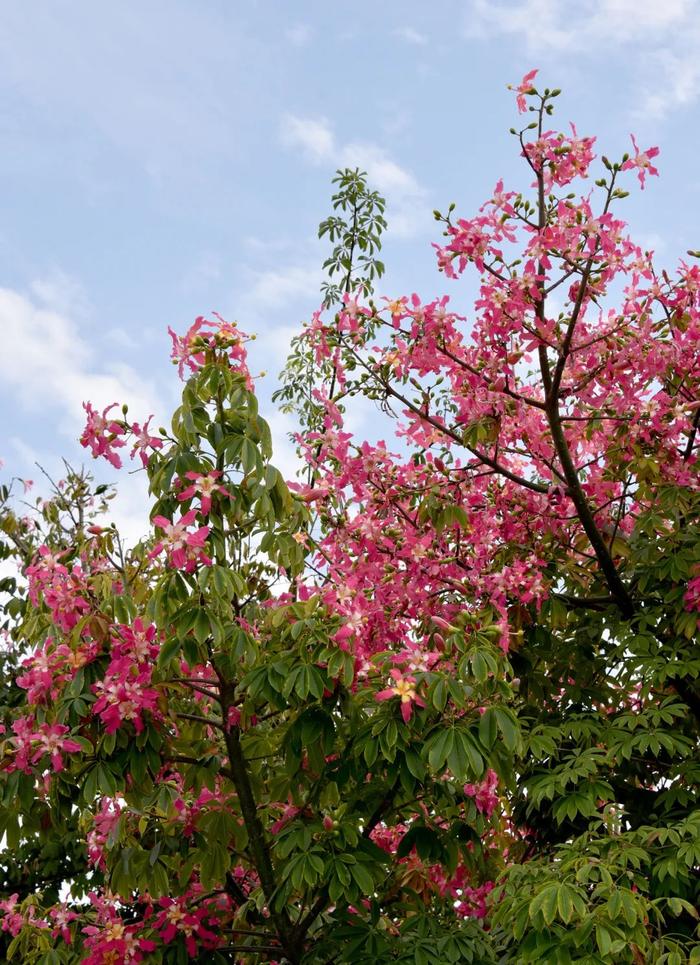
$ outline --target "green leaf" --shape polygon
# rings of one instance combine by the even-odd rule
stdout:
[[[573,912],[574,907],[571,892],[568,885],[564,884],[559,887],[557,899],[557,906],[560,918],[566,925],[570,922]]]
[[[243,469],[246,475],[254,472],[257,468],[259,457],[257,446],[250,438],[245,437],[242,442],[240,452],[240,458]]]
[[[166,667],[179,653],[182,646],[182,641],[177,637],[171,637],[161,645],[157,661],[159,667]]]
[[[513,752],[517,749],[519,742],[519,726],[512,712],[504,707],[496,704],[493,709],[498,728],[502,735],[504,743],[508,751]]]
[[[442,770],[454,745],[454,730],[450,728],[439,733],[429,743],[428,759],[431,769],[436,772]]]
[[[556,916],[559,887],[557,883],[552,883],[542,888],[532,900],[529,906],[529,915],[531,920],[534,920],[537,916],[541,914],[544,921],[547,925],[551,924]]]
[[[194,624],[194,632],[196,640],[201,644],[205,643],[211,632],[211,625],[209,617],[204,609],[199,609]]]
[[[369,896],[374,892],[374,883],[372,877],[365,867],[359,861],[357,863],[350,865],[350,873],[363,894]]]
[[[608,930],[603,926],[599,924],[595,924],[596,943],[601,955],[605,958],[610,952],[612,945],[612,939]]]
[[[496,742],[498,725],[496,715],[493,708],[487,708],[481,716],[479,723],[479,740],[486,750],[490,750]]]

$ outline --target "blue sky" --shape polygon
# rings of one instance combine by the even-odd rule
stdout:
[[[81,401],[129,400],[133,415],[168,414],[180,389],[168,359],[167,324],[182,330],[198,315],[217,310],[257,335],[252,368],[269,372],[260,391],[269,397],[290,336],[318,305],[324,247],[315,239],[318,222],[326,215],[335,167],[360,164],[389,202],[383,294],[417,292],[427,299],[447,291],[468,315],[467,290],[437,274],[429,242],[440,238],[430,212],[454,200],[463,215],[471,216],[501,175],[514,187],[528,182],[508,131],[517,121],[513,96],[504,88],[535,66],[544,85],[563,87],[558,122],[576,121],[579,133],[598,135],[598,148],[614,156],[627,148],[629,131],[637,132],[641,146],[661,145],[660,176],[630,198],[625,211],[637,238],[671,268],[686,249],[700,247],[699,105],[700,101],[700,3],[695,0],[442,0],[356,0],[351,4],[302,0],[124,0],[110,4],[71,0],[35,0],[30,4],[4,4],[0,42],[0,452],[7,473],[37,479],[36,459],[54,472],[62,455],[80,463]],[[119,514],[134,536],[142,523],[142,485],[136,477],[126,477]],[[284,437],[290,423],[265,405],[279,444],[278,463],[291,472],[292,458]]]

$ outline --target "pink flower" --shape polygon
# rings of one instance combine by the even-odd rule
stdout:
[[[69,923],[79,919],[79,915],[69,909],[67,905],[61,904],[50,909],[49,915],[53,922],[52,937],[57,938],[60,934],[61,940],[67,944],[71,944],[72,940],[72,936]]]
[[[700,569],[697,574],[689,580],[684,598],[685,608],[690,611],[696,610],[700,612]]]
[[[175,522],[161,516],[154,517],[153,521],[156,526],[163,530],[163,535],[149,555],[151,559],[155,558],[165,549],[170,565],[177,569],[182,569],[188,572],[192,572],[197,564],[212,565],[212,560],[203,552],[210,529],[206,526],[190,532],[187,528],[195,521],[197,514],[196,510],[192,509]]]
[[[291,803],[291,801],[283,806],[282,816],[270,826],[270,834],[277,834],[291,821],[299,814],[301,813],[303,809]]]
[[[228,497],[230,496],[228,490],[217,481],[223,474],[217,470],[213,470],[206,474],[201,474],[193,471],[185,473],[186,478],[193,481],[191,485],[182,491],[178,496],[178,501],[192,500],[197,494],[200,498],[200,510],[203,516],[210,514],[213,493],[218,492]]]
[[[532,83],[539,70],[534,69],[525,74],[520,84],[516,87],[509,85],[509,89],[517,91],[517,96],[516,100],[518,111],[523,114],[527,109],[526,95],[530,93],[533,89]]]
[[[87,414],[87,422],[80,439],[81,445],[92,450],[93,459],[103,455],[116,469],[122,468],[121,458],[114,450],[125,445],[124,439],[118,438],[126,433],[123,423],[110,418],[108,414],[118,403],[114,403],[104,409],[101,415],[94,409],[90,403],[86,402],[83,407]]]
[[[46,755],[49,755],[54,772],[60,772],[64,768],[62,754],[80,751],[82,745],[64,736],[69,733],[69,729],[66,725],[56,724],[51,725],[43,724],[33,737],[38,745],[32,758],[32,763],[36,763]]]
[[[158,929],[163,943],[168,944],[180,934],[184,935],[185,947],[190,958],[197,958],[198,942],[206,949],[215,949],[221,940],[206,924],[216,925],[216,919],[209,917],[211,913],[204,903],[187,908],[184,898],[161,897],[157,902],[163,910],[156,917],[154,927]]]
[[[658,147],[651,147],[644,151],[640,151],[634,135],[630,135],[634,148],[635,154],[622,164],[621,170],[625,171],[630,170],[637,169],[637,175],[642,189],[644,189],[647,174],[653,176],[658,176],[658,169],[651,164],[651,159],[659,155],[660,152]]]
[[[143,467],[147,467],[150,457],[147,453],[148,449],[154,450],[162,448],[163,444],[163,440],[156,436],[151,435],[148,428],[151,420],[154,416],[150,415],[142,427],[136,422],[131,425],[131,432],[134,439],[134,443],[131,452],[132,460],[138,451]]]
[[[170,327],[168,331],[173,343],[171,357],[178,366],[178,373],[183,379],[185,367],[194,373],[205,364],[207,351],[217,350],[225,352],[232,367],[245,377],[248,388],[252,388],[252,381],[247,366],[247,353],[244,345],[248,336],[239,330],[234,322],[225,321],[218,313],[213,313],[217,321],[212,321],[199,316],[184,336],[178,336]]]
[[[108,667],[103,680],[96,683],[92,688],[98,699],[93,703],[92,712],[100,717],[108,733],[116,732],[125,721],[132,721],[136,732],[140,733],[144,727],[143,715],[147,711],[152,713],[156,711],[159,694],[151,685],[152,663],[136,664],[132,655],[114,657]]]
[[[415,678],[411,676],[403,676],[399,670],[395,668],[390,671],[390,675],[395,682],[393,686],[377,693],[375,696],[378,701],[388,700],[399,696],[401,704],[401,712],[404,722],[408,723],[412,715],[414,703],[420,706],[425,706],[425,702],[417,695]]]
[[[495,771],[489,769],[483,781],[478,784],[466,784],[463,791],[466,795],[474,798],[477,810],[489,817],[493,812],[497,806],[499,800],[496,791],[498,784],[498,776]]]
[[[30,765],[36,764],[48,755],[54,772],[58,773],[64,769],[63,754],[83,750],[80,744],[66,736],[70,731],[67,725],[42,723],[38,725],[32,715],[16,719],[11,727],[15,735],[10,739],[15,749],[15,757],[8,768],[9,771],[20,770],[27,774],[31,772]]]
[[[18,893],[14,893],[8,899],[0,901],[0,914],[3,916],[0,919],[0,927],[2,931],[9,932],[14,938],[18,935],[25,923],[25,918],[22,912],[18,910]]]

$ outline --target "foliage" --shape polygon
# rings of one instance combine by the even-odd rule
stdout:
[[[332,183],[338,186],[332,200],[333,213],[319,225],[318,238],[326,237],[335,247],[323,264],[329,278],[321,286],[323,297],[321,309],[327,309],[356,303],[356,296],[368,297],[373,293],[373,283],[384,275],[384,264],[378,257],[381,247],[381,237],[386,227],[384,198],[368,188],[366,172],[348,168],[337,171]],[[273,401],[279,402],[282,411],[296,414],[302,432],[316,431],[322,426],[325,413],[324,400],[334,394],[337,380],[336,355],[331,352],[321,359],[303,333],[292,339],[287,363],[280,376],[280,387],[272,394]],[[318,324],[321,311],[315,314],[313,324]],[[324,393],[318,390],[325,382]]]
[[[482,280],[472,326],[450,311],[448,298],[368,300],[385,208],[359,172],[340,173],[335,215],[321,229],[338,245],[325,267],[345,277],[296,343],[281,396],[300,416],[298,443],[309,468],[307,483],[286,483],[271,463],[270,431],[258,412],[242,331],[221,319],[198,319],[185,335],[170,334],[185,389],[168,431],[87,406],[83,444],[118,468],[129,445],[149,476],[154,532],[128,553],[113,530],[88,517],[104,494],[73,472],[33,519],[19,517],[4,491],[2,558],[18,560],[27,582],[6,580],[0,821],[7,837],[1,923],[10,960],[32,963],[182,962],[401,963],[466,962],[693,963],[698,955],[700,496],[698,481],[700,271],[683,261],[674,279],[628,238],[613,210],[626,195],[622,178],[654,174],[655,148],[603,163],[596,192],[571,190],[594,163],[594,139],[546,129],[558,91],[536,91],[533,71],[516,88],[518,108],[535,119],[514,134],[533,183],[533,200],[501,185],[472,220],[436,213],[446,232],[437,263],[449,278],[474,265]],[[378,402],[396,447],[352,439],[342,410],[359,395]]]

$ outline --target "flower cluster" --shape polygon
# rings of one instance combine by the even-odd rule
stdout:
[[[499,800],[496,790],[498,786],[498,776],[495,771],[489,769],[484,779],[479,784],[466,784],[464,787],[464,794],[474,799],[477,810],[482,813],[487,817],[490,817],[498,806]]]
[[[39,765],[43,768],[49,765],[55,774],[64,769],[64,755],[81,751],[84,747],[78,742],[70,737],[70,727],[59,723],[37,722],[32,715],[15,718],[12,725],[13,734],[8,741],[10,748],[10,759],[6,766],[7,771],[18,770],[30,774],[34,765]]]
[[[138,617],[132,626],[115,625],[111,645],[111,657],[102,679],[92,686],[97,699],[92,707],[92,712],[100,717],[105,726],[106,733],[112,733],[119,729],[126,720],[132,722],[136,732],[140,733],[144,726],[144,713],[156,713],[159,696],[158,690],[151,686],[154,660],[159,651],[155,625],[146,627]]]
[[[163,531],[149,555],[152,560],[165,551],[169,565],[176,569],[192,572],[198,564],[211,565],[212,561],[205,552],[206,540],[210,530],[208,526],[199,527],[194,530],[187,529],[196,521],[198,511],[191,509],[178,520],[173,521],[161,516],[154,516],[153,523]]]
[[[83,447],[90,448],[94,459],[103,455],[117,470],[122,466],[121,459],[116,450],[126,445],[123,437],[126,432],[124,421],[110,417],[109,413],[116,407],[117,403],[111,404],[100,413],[88,402],[84,402],[83,407],[87,415],[87,420],[85,428],[81,436],[80,441]]]
[[[179,337],[171,328],[168,329],[172,342],[171,358],[178,367],[178,373],[182,379],[186,368],[194,373],[205,364],[207,353],[220,352],[225,356],[232,369],[245,377],[248,387],[252,387],[251,377],[247,366],[247,352],[245,346],[248,336],[239,330],[236,323],[226,321],[214,312],[215,322],[199,316],[185,334]]]

